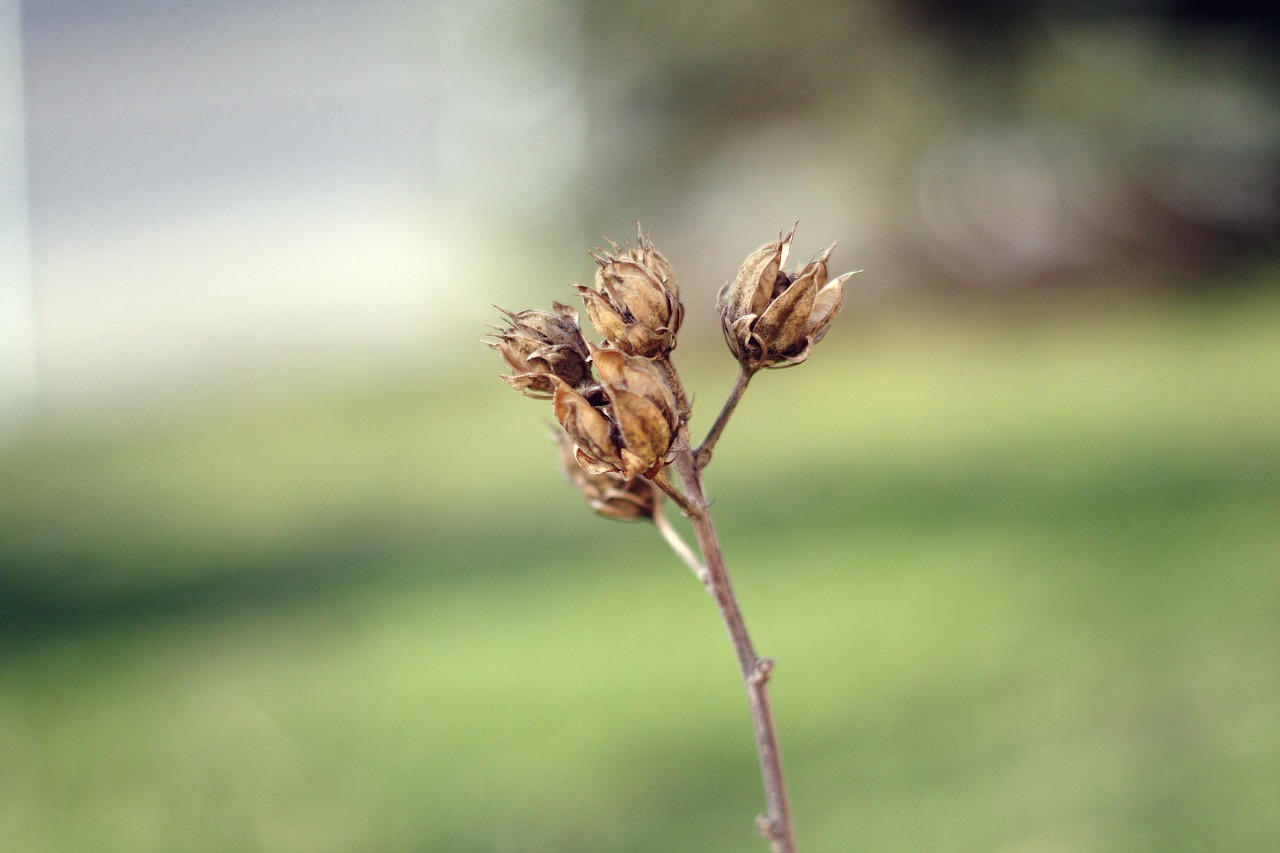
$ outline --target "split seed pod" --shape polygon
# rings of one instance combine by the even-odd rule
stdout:
[[[672,267],[642,232],[634,248],[629,244],[624,248],[612,242],[613,254],[592,254],[598,265],[594,288],[575,284],[592,323],[608,343],[626,354],[654,358],[669,354],[676,347],[676,336],[684,314]]]
[[[505,329],[497,329],[496,342],[484,342],[499,353],[514,373],[500,377],[511,386],[532,397],[549,397],[555,389],[553,376],[577,388],[590,383],[589,351],[580,329],[577,312],[574,308],[554,301],[552,312],[530,309],[515,313],[499,308],[510,320],[513,326]]]
[[[796,365],[807,359],[813,346],[821,340],[842,305],[844,283],[855,273],[848,273],[828,282],[827,261],[834,246],[825,249],[798,271],[788,273],[784,270],[794,233],[794,227],[776,241],[763,246],[747,258],[734,281],[724,286],[719,293],[717,303],[726,340],[737,360],[748,370]]]
[[[616,349],[593,348],[592,359],[600,379],[603,392],[609,399],[612,419],[619,433],[620,454],[624,461],[623,473],[630,477],[641,474],[652,475],[666,463],[668,455],[680,432],[681,416],[676,397],[666,377],[654,362],[645,358],[628,355]]]
[[[600,379],[600,394],[605,400],[598,405],[563,381],[557,380],[553,399],[555,415],[575,446],[575,457],[587,473],[619,472],[627,478],[652,476],[666,464],[683,426],[675,396],[666,378],[653,361],[609,348],[592,348],[592,359]]]

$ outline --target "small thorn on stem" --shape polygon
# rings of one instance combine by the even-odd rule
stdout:
[[[773,841],[778,840],[778,833],[774,822],[767,814],[758,814],[756,818],[756,825],[759,832],[766,840]]]

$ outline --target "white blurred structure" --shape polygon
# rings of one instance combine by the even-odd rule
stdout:
[[[19,0],[0,0],[0,431],[25,418],[34,404],[36,388],[36,346],[30,246],[25,140],[20,7]]]
[[[217,2],[26,4],[19,42],[17,0],[5,0],[0,28],[0,174],[6,182],[0,193],[5,346],[25,354],[4,356],[4,399],[30,401],[38,377],[38,405],[53,413],[200,394],[216,386],[270,390],[294,376],[425,364],[447,340],[476,338],[474,325],[448,322],[472,298],[486,305],[496,297],[473,258],[502,235],[501,223],[560,201],[580,169],[584,118],[577,57],[581,35],[572,7],[557,0],[433,0]],[[29,165],[30,231],[24,215],[23,160]],[[24,84],[27,153],[21,151]]]

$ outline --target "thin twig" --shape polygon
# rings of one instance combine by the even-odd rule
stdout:
[[[743,366],[733,388],[704,440],[693,453],[693,461],[697,471],[701,471],[708,463],[715,446],[743,395],[755,371]]]
[[[716,603],[735,650],[746,690],[757,746],[767,804],[767,814],[759,816],[757,824],[772,846],[773,853],[795,853],[795,843],[777,738],[767,684],[774,661],[757,656],[735,595],[717,532],[706,501],[700,471],[690,453],[677,463],[690,501],[695,508],[690,517],[705,563],[708,579],[707,588]],[[738,383],[745,389],[748,376]]]
[[[671,548],[690,569],[700,582],[710,590],[710,577],[706,566],[702,564],[697,555],[685,541],[659,508],[652,517],[653,522],[664,539]]]

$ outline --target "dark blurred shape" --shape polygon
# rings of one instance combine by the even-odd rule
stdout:
[[[959,2],[955,0],[906,0],[902,4],[918,25],[935,28],[940,33],[966,38],[976,35],[994,41],[993,35],[1003,34],[1008,41],[1040,20],[1046,18],[1107,19],[1117,22],[1127,19],[1140,19],[1172,26],[1246,29],[1261,41],[1274,43],[1280,34],[1280,13],[1274,5],[1251,2],[1180,2],[1173,0],[1042,0],[1034,3],[1021,3],[1014,0],[980,0],[976,2]]]
[[[942,46],[942,60],[967,92],[957,111],[958,124],[933,140],[921,165],[919,205],[922,238],[930,254],[950,276],[994,288],[1114,271],[1177,269],[1181,280],[1209,268],[1275,254],[1280,242],[1280,128],[1277,124],[1277,12],[1248,4],[1129,2],[954,3],[921,1],[905,3],[909,25]]]

